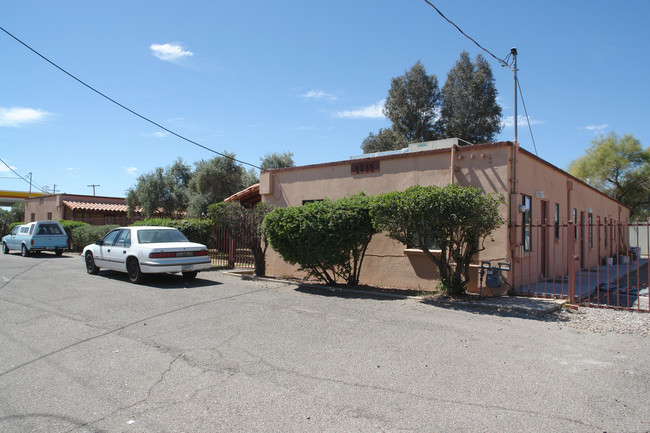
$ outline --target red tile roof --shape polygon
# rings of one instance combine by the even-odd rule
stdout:
[[[260,184],[258,183],[247,188],[232,195],[224,200],[226,202],[238,201],[242,202],[250,202],[252,203],[261,201],[261,197],[259,193]]]
[[[72,210],[100,211],[105,212],[107,211],[112,212],[127,212],[127,204],[105,203],[83,202],[77,201],[73,201],[63,200],[63,204]]]

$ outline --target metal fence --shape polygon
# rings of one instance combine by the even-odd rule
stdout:
[[[252,251],[230,236],[224,228],[220,226],[214,226],[213,233],[210,242],[208,243],[209,255],[214,266],[233,268],[246,268],[254,269],[254,259]]]
[[[647,249],[643,247],[648,245],[648,222],[627,223],[614,220],[587,217],[576,221],[543,223],[538,221],[525,223],[513,221],[509,224],[510,236],[517,240],[513,255],[514,262],[508,279],[514,293],[518,295],[567,299],[572,303],[579,305],[643,311],[650,311],[648,300],[648,282],[650,275]]]

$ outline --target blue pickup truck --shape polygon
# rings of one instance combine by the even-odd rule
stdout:
[[[14,227],[10,233],[2,238],[2,250],[4,254],[8,254],[10,250],[19,250],[24,257],[29,256],[32,252],[52,251],[59,257],[68,246],[68,238],[64,229],[58,221],[38,221]]]

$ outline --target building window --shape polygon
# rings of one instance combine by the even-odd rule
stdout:
[[[607,223],[608,225],[608,219],[606,218],[604,218],[604,246],[607,247],[608,245],[608,228]]]
[[[594,247],[593,236],[593,213],[589,212],[588,215],[588,223],[589,225],[588,229],[589,243],[589,248],[593,248]]]
[[[578,209],[574,208],[573,211],[574,232],[574,239],[577,240],[578,238],[578,226],[577,228],[578,223],[577,210]]]
[[[116,220],[117,220],[115,215],[105,215],[104,218],[104,224],[116,224]]]
[[[36,221],[35,214],[36,213],[31,213],[30,218],[30,222],[32,222]]]
[[[52,219],[52,212],[47,212],[47,220],[51,221]]]
[[[524,251],[532,251],[532,200],[531,196],[525,195],[522,194],[522,203],[523,207],[522,218],[522,240],[524,247]]]
[[[554,217],[555,231],[555,239],[559,240],[560,238],[560,206],[557,202],[555,205]]]

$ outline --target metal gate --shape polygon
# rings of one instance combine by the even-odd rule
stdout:
[[[248,268],[255,269],[254,257],[251,250],[230,236],[224,228],[220,226],[214,226],[212,238],[208,246],[210,255],[211,261],[214,266],[232,268]]]

